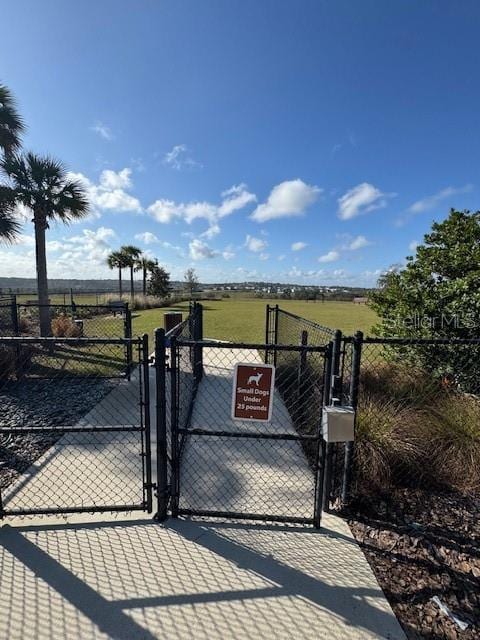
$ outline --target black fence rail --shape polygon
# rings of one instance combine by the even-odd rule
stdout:
[[[152,477],[151,468],[148,336],[136,339],[66,338],[0,338],[0,433],[0,516],[95,511],[152,510]],[[124,367],[123,351],[127,341],[132,356],[130,380],[117,377]]]

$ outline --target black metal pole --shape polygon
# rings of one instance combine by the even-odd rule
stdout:
[[[352,367],[352,374],[350,384],[350,390],[351,404],[355,412],[355,421],[358,404],[359,389],[361,368],[361,360],[363,340],[363,332],[356,331],[353,342]],[[345,506],[349,500],[354,456],[354,442],[347,442],[345,449],[345,457],[344,472],[342,486],[342,493],[341,497],[342,505]]]
[[[165,330],[160,328],[155,330],[155,361],[156,407],[156,427],[157,449],[157,519],[161,521],[165,520],[167,516],[168,502],[168,475],[167,470],[168,462],[167,443],[166,420],[166,382],[165,378],[166,364],[165,335]]]
[[[265,334],[265,345],[268,345],[270,340],[270,306],[268,303],[266,306],[266,311]],[[264,360],[267,365],[269,362],[269,352],[267,347],[265,350]]]
[[[148,513],[152,513],[152,470],[151,437],[150,406],[149,364],[149,356],[148,335],[143,333],[142,340],[142,370],[144,386],[144,396],[143,401],[144,423],[145,461],[145,486],[147,499],[146,502],[146,509]]]
[[[323,393],[322,406],[319,427],[319,436],[317,456],[316,475],[315,500],[314,513],[314,524],[316,528],[320,528],[321,521],[322,507],[325,501],[325,485],[326,463],[326,443],[323,437],[322,430],[322,426],[323,408],[329,403],[330,395],[331,373],[333,344],[331,341],[326,347],[324,365]]]
[[[171,437],[171,508],[173,517],[178,517],[179,487],[179,478],[178,431],[178,409],[177,405],[178,401],[177,394],[177,352],[176,337],[172,336],[170,343],[171,350],[170,361],[170,385]]]
[[[198,384],[201,380],[203,376],[203,348],[201,344],[195,344],[193,352],[194,361],[193,366],[195,382]],[[198,302],[195,306],[194,326],[193,327],[194,331],[193,336],[195,341],[200,342],[203,340],[203,305]]]
[[[274,327],[274,344],[277,345],[278,343],[278,333],[279,311],[279,306],[277,303],[275,306]],[[275,350],[273,355],[274,363],[275,367],[277,364],[277,351]]]
[[[128,302],[125,303],[124,320],[124,337],[128,340],[126,344],[126,358],[127,362],[126,373],[127,379],[130,380],[131,369],[132,365],[132,346],[131,342],[132,332],[132,326],[131,313],[128,306]]]
[[[324,460],[323,495],[322,502],[324,511],[328,512],[330,505],[331,477],[332,455],[332,443],[325,443],[324,454]],[[326,358],[326,368],[324,394],[324,401],[323,406],[329,406],[332,401],[332,391],[331,387],[332,379],[333,355],[334,349],[334,343],[330,342],[327,347]]]
[[[334,334],[332,358],[332,386],[331,384],[332,391],[331,404],[341,404],[340,372],[341,345],[342,337],[342,331],[337,329]]]

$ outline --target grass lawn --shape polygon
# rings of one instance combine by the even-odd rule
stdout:
[[[267,301],[262,299],[229,298],[221,300],[203,301],[204,311],[204,336],[210,338],[246,342],[250,341],[263,343],[265,339],[265,310]],[[271,300],[267,302],[272,305],[278,303],[282,309],[332,328],[338,328],[350,335],[359,329],[369,334],[372,326],[377,320],[376,314],[366,306],[345,302],[315,302]],[[185,318],[188,313],[188,303],[180,303],[174,307],[133,312],[133,335],[148,333],[151,338],[156,327],[163,327],[163,314],[171,310],[183,312]]]

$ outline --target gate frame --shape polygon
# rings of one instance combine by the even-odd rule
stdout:
[[[60,435],[59,440],[67,433],[75,433],[134,432],[139,434],[142,466],[141,488],[143,498],[141,503],[133,504],[107,505],[88,505],[84,506],[7,509],[2,500],[2,493],[0,489],[0,518],[33,515],[52,515],[59,514],[141,511],[151,513],[153,500],[152,465],[150,409],[149,362],[148,334],[144,334],[141,338],[66,338],[44,337],[0,337],[0,344],[6,344],[18,348],[24,344],[57,344],[86,345],[90,344],[109,345],[122,345],[132,351],[136,345],[138,352],[138,389],[139,427],[127,425],[86,427],[79,427],[71,426],[63,428],[13,427],[0,427],[0,434],[10,434],[18,436],[29,433],[56,432]]]
[[[282,345],[271,343],[221,343],[212,340],[182,339],[173,336],[170,340],[170,391],[171,405],[170,409],[171,449],[171,466],[170,505],[171,515],[175,518],[181,515],[233,519],[258,520],[285,523],[311,524],[316,528],[320,528],[321,524],[323,491],[325,464],[325,442],[321,433],[322,415],[326,394],[330,398],[332,347],[331,343],[325,346],[313,346],[303,343],[296,345]],[[195,366],[193,372],[195,383],[195,391],[192,399],[186,426],[181,428],[178,423],[179,386],[177,382],[179,347],[190,347],[193,353],[202,352],[204,347],[240,349],[253,349],[272,355],[275,363],[278,351],[298,352],[302,363],[308,353],[323,353],[323,370],[318,377],[323,383],[322,401],[318,418],[317,435],[304,435],[297,433],[285,433],[275,434],[203,429],[189,429],[188,425],[199,380],[195,375]],[[181,493],[180,478],[180,469],[184,440],[189,435],[210,436],[269,440],[312,441],[317,442],[314,470],[308,465],[312,472],[314,487],[313,514],[311,518],[258,513],[196,509],[185,509],[178,507]],[[267,331],[269,320],[267,311]],[[164,510],[166,505],[162,504]]]

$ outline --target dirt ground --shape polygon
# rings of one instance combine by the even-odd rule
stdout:
[[[480,497],[466,497],[456,494],[406,489],[401,489],[386,497],[368,497],[353,503],[349,515],[349,523],[394,611],[410,639],[429,638],[469,640],[480,638]],[[461,621],[469,625],[464,631],[431,599],[436,596]]]

